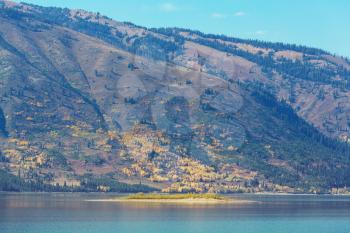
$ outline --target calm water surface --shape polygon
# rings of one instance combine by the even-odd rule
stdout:
[[[324,196],[291,196],[245,195],[235,196],[238,198],[256,200],[258,203],[239,205],[235,204],[215,205],[198,205],[139,203],[87,202],[86,199],[111,198],[107,195],[77,194],[18,194],[0,193],[0,233],[282,233],[350,233],[350,197],[340,196],[336,197]]]

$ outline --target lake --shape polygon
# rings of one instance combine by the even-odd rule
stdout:
[[[199,204],[195,205],[154,203],[131,203],[89,202],[85,200],[94,199],[110,198],[111,194],[53,194],[31,193],[24,194],[10,193],[0,193],[0,233],[237,233],[290,233],[350,233],[350,197],[343,196],[279,195],[234,195],[235,198],[254,200],[258,202],[247,204],[229,204],[207,205]]]

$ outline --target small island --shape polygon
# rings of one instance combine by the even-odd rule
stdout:
[[[219,203],[225,204],[230,203],[241,204],[250,203],[253,201],[237,199],[223,196],[218,194],[210,193],[196,194],[198,193],[174,194],[152,193],[145,194],[143,193],[138,193],[136,194],[131,194],[127,196],[118,197],[111,199],[89,200],[90,201],[114,202],[136,202],[165,203],[200,204],[221,204]]]
[[[217,194],[208,193],[202,194],[191,193],[183,194],[164,194],[154,193],[146,194],[142,193],[138,193],[136,194],[132,194],[126,197],[127,200],[184,200],[188,199],[195,200],[201,199],[212,200],[222,200],[226,199],[222,196]]]

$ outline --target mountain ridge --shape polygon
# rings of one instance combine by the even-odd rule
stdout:
[[[346,143],[349,139],[349,82],[350,66],[348,60],[333,56],[324,51],[307,47],[245,40],[205,34],[185,29],[148,29],[114,21],[97,13],[75,10],[41,7],[29,4],[16,4],[2,0],[0,31],[1,80],[0,131],[4,135],[1,140],[1,165],[8,173],[19,174],[24,181],[64,186],[100,191],[117,191],[120,183],[143,184],[168,192],[248,192],[271,191],[296,192],[331,192],[333,188],[344,190],[349,186],[349,150]],[[91,186],[87,181],[93,177],[100,177]]]

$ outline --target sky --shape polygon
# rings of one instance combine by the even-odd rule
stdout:
[[[168,0],[73,0],[23,0],[26,2],[46,6],[53,6],[73,8],[77,8],[100,13],[118,21],[127,21],[141,26],[152,27],[178,27],[198,30],[206,33],[221,34],[242,38],[256,39],[275,42],[281,42],[297,44],[320,48],[338,55],[350,57],[350,0]]]

